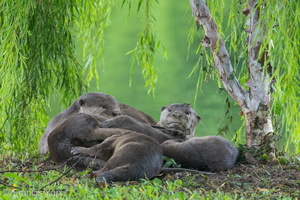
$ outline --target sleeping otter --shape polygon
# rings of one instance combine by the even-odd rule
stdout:
[[[77,146],[90,147],[103,142],[107,138],[114,135],[118,135],[135,132],[134,131],[125,129],[113,128],[106,128],[101,125],[102,121],[102,116],[98,115],[92,115],[84,113],[76,113],[69,117],[57,127],[52,131],[48,138],[49,149],[51,157],[55,162],[62,163],[70,159],[74,155],[70,152],[72,148]],[[162,132],[158,130],[155,132],[147,131],[142,133],[147,136],[147,133],[152,137],[162,142],[171,139],[180,139],[182,136],[173,135],[169,135]],[[76,167],[80,169],[85,168],[89,166],[88,164],[92,161],[92,158],[84,158]],[[103,167],[103,161],[98,159],[94,159],[94,166],[90,167],[95,170]],[[67,163],[70,164],[74,163],[74,159]],[[134,121],[138,124],[141,122]],[[133,120],[133,118],[126,116]]]
[[[49,150],[47,142],[47,139],[52,130],[53,130],[65,120],[72,115],[78,113],[96,114],[103,116],[99,120],[103,121],[109,118],[111,118],[122,114],[134,117],[137,121],[145,123],[150,125],[156,123],[150,116],[128,105],[122,103],[118,103],[115,98],[110,95],[105,94],[101,93],[85,93],[72,103],[71,106],[66,109],[54,117],[52,119],[49,123],[40,141],[39,150],[41,154],[46,154]],[[100,118],[100,116],[97,117]]]
[[[166,129],[161,127],[159,128],[155,128],[147,124],[143,123],[140,122],[129,116],[125,116],[121,115],[104,121],[102,124],[102,128],[118,128],[122,129],[129,130],[145,134],[155,139],[160,143],[170,139],[180,139],[185,137],[185,135],[182,131],[174,129]]]
[[[54,129],[51,133],[48,138],[48,143],[51,159],[58,163],[62,163],[67,161],[74,156],[71,152],[73,147],[78,146],[90,147],[103,142],[107,138],[113,135],[120,135],[130,131],[119,129],[105,129],[101,128],[101,116],[97,115],[92,115],[84,113],[77,113],[72,115]],[[84,157],[82,161],[74,167],[80,169],[84,169],[88,167],[92,163],[91,169],[99,169],[103,167],[106,162],[100,159],[86,158]],[[67,164],[71,165],[76,161],[71,159]]]
[[[81,147],[74,147],[72,151],[73,155],[80,154],[80,156],[95,157],[102,160],[107,161],[103,168],[97,171],[92,171],[96,178],[97,183],[105,182],[109,183],[119,181],[138,180],[142,178],[151,178],[159,174],[163,164],[163,158],[162,149],[156,140],[141,133],[131,132],[119,135],[115,135],[108,138],[103,142],[89,148]]]
[[[207,136],[203,137],[192,137],[184,141],[182,140],[168,140],[161,144],[163,151],[163,155],[174,159],[174,160],[182,165],[182,167],[198,169],[199,170],[207,170],[214,171],[227,170],[231,168],[235,165],[239,152],[237,148],[228,140],[222,137],[218,136]]]
[[[123,116],[123,115],[112,118],[107,120],[102,123],[102,128],[120,128],[134,131],[146,134],[156,139],[160,143],[173,138],[171,137],[177,136],[183,138],[187,135],[194,135],[196,125],[200,122],[200,117],[188,104],[184,104],[176,103],[177,104],[172,104],[163,107],[161,112],[160,121],[155,125],[151,126],[147,124],[141,123],[134,119],[128,116]],[[167,134],[162,134],[162,132],[165,133]]]
[[[72,105],[54,117],[52,119],[49,123],[40,141],[39,149],[41,154],[45,154],[49,151],[47,140],[50,133],[63,122],[69,117],[74,114],[78,113],[97,114],[102,116],[104,120],[121,114],[118,102],[115,99],[115,98],[109,95],[101,93],[85,93],[72,103]]]
[[[156,124],[156,121],[150,116],[139,110],[135,109],[135,108],[123,103],[119,103],[120,108],[122,115],[130,116],[131,117],[138,121],[149,125],[153,125]]]

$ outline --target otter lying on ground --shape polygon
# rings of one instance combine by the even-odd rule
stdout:
[[[72,105],[54,117],[49,123],[40,141],[39,150],[41,154],[46,154],[49,150],[48,146],[47,139],[52,130],[53,130],[58,126],[65,120],[72,115],[78,113],[96,114],[102,116],[102,119],[98,118],[102,121],[122,114],[134,117],[138,121],[145,123],[150,124],[150,125],[156,123],[150,116],[130,106],[125,104],[119,103],[115,100],[115,98],[109,95],[101,93],[85,93],[72,103]]]
[[[150,125],[138,122],[138,121],[128,116],[118,116],[107,120],[102,123],[102,128],[120,128],[134,131],[146,134],[156,139],[160,143],[172,138],[174,136],[178,136],[183,138],[187,135],[194,135],[196,125],[200,122],[200,117],[188,104],[184,104],[176,103],[177,104],[172,104],[163,107],[161,115],[160,120],[157,124],[151,127]],[[161,132],[166,133],[168,134],[161,134]]]
[[[107,162],[106,163],[103,168],[97,171],[92,171],[96,178],[97,183],[105,182],[109,183],[119,181],[138,180],[142,178],[151,178],[159,174],[163,164],[163,158],[162,149],[156,140],[152,138],[140,133],[135,133],[133,132],[120,135],[115,135],[108,138],[103,142],[94,146],[89,148],[81,147],[74,147],[72,151],[74,155],[79,154],[82,156],[96,157],[97,159],[101,159]]]
[[[155,139],[160,143],[170,139],[180,139],[185,137],[185,134],[179,130],[174,129],[170,129],[160,128],[158,129],[151,126],[147,124],[139,122],[133,118],[128,116],[124,116],[122,115],[107,120],[102,123],[102,128],[118,128],[122,129],[129,130],[145,134]]]
[[[144,134],[128,130],[115,128],[102,128],[98,119],[99,115],[93,115],[82,113],[77,113],[67,118],[65,121],[52,131],[48,138],[49,149],[52,159],[56,162],[60,163],[67,162],[68,165],[72,165],[81,171],[89,167],[93,170],[99,170],[93,172],[98,183],[105,181],[108,183],[118,181],[137,180],[141,178],[151,178],[157,175],[162,170],[163,172],[184,171],[196,172],[197,171],[180,168],[171,169],[167,168],[162,169],[163,161],[163,153],[162,148],[155,139]]]
[[[222,137],[218,136],[207,136],[203,137],[192,137],[184,141],[168,140],[161,144],[163,151],[163,155],[172,158],[177,162],[181,164],[182,167],[189,168],[193,168],[199,170],[207,170],[214,171],[227,170],[231,168],[235,165],[239,152],[237,148],[228,140]]]
[[[48,138],[49,149],[51,157],[55,162],[62,163],[72,158],[73,154],[71,153],[71,149],[77,146],[90,147],[103,142],[107,138],[114,135],[119,135],[127,133],[131,133],[135,131],[125,129],[113,128],[108,128],[101,126],[102,116],[96,115],[92,115],[84,113],[76,113],[69,117],[62,123],[52,131]],[[76,167],[80,169],[87,168],[92,160],[95,164],[90,167],[94,170],[99,169],[103,167],[103,160],[99,159],[87,158],[84,157],[84,159],[78,163]],[[156,139],[159,138],[162,142],[171,139],[180,139],[182,136],[176,136],[166,134],[158,130],[153,129],[157,132],[141,132],[145,135],[148,133],[152,133],[152,135],[150,134],[149,135]],[[75,162],[72,160],[68,162],[69,165]],[[127,118],[134,120],[133,118],[127,116]],[[141,122],[134,121],[138,124]]]
[[[119,103],[111,96],[106,94],[100,93],[86,93],[81,96],[75,101],[72,104],[72,105],[54,117],[52,119],[49,123],[40,141],[39,149],[41,154],[46,154],[49,150],[47,141],[49,134],[69,117],[74,114],[78,113],[97,114],[103,116],[103,120],[122,114],[119,107]]]
[[[58,163],[62,163],[68,161],[67,164],[72,165],[76,160],[69,159],[73,157],[73,155],[71,152],[72,148],[76,146],[90,147],[103,142],[107,138],[113,135],[120,135],[130,131],[119,129],[104,129],[100,127],[99,116],[101,120],[101,116],[97,115],[92,115],[84,113],[77,113],[67,118],[63,123],[62,123],[52,131],[48,138],[48,142],[51,159]],[[89,166],[93,169],[101,169],[106,162],[100,159],[88,158],[84,157],[75,167],[79,169],[85,169]],[[91,162],[94,165],[90,166]]]

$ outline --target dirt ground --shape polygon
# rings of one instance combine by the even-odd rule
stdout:
[[[207,191],[211,190],[215,192],[217,190],[221,191],[225,193],[230,193],[245,194],[249,193],[249,197],[253,193],[267,191],[278,196],[281,194],[289,194],[291,197],[300,198],[300,166],[284,165],[278,165],[270,164],[266,165],[258,164],[254,165],[240,164],[228,171],[218,172],[212,175],[204,175],[184,173],[177,173],[165,178],[175,179],[179,178],[185,182],[191,184],[190,188],[199,188],[202,190]]]
[[[184,187],[190,190],[201,190],[202,192],[209,191],[220,191],[224,193],[241,194],[245,197],[248,193],[250,197],[252,193],[264,192],[269,192],[276,196],[280,196],[280,194],[286,194],[293,198],[300,198],[300,161],[298,156],[294,162],[292,161],[282,164],[277,163],[259,164],[252,165],[250,164],[239,164],[230,170],[218,172],[211,175],[207,175],[201,174],[184,172],[163,174],[157,177],[164,181],[168,181],[177,179],[181,179]],[[48,158],[46,159],[35,158],[35,161],[29,159],[24,162],[22,162],[16,159],[9,158],[5,158],[0,161],[0,171],[5,170],[6,166],[10,165],[14,162],[15,170],[30,170],[34,166],[38,166],[39,171],[57,167],[55,163]],[[135,181],[131,184],[137,184]],[[80,176],[76,177],[80,179]]]

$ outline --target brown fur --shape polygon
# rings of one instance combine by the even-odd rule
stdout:
[[[135,108],[128,105],[127,104],[119,103],[119,104],[121,111],[122,115],[130,116],[131,117],[135,119],[140,122],[147,124],[152,125],[156,124],[156,121],[150,116],[139,110],[135,109]]]
[[[186,168],[192,168],[200,170],[207,170],[214,171],[227,170],[231,168],[235,165],[238,154],[238,149],[228,140],[219,136],[207,136],[205,137],[191,137],[184,141],[168,140],[161,144],[163,151],[164,156],[172,158],[181,165]]]
[[[67,161],[74,156],[71,152],[72,148],[78,146],[89,147],[93,146],[102,142],[107,138],[114,135],[120,135],[131,131],[120,129],[106,129],[100,127],[100,123],[97,118],[97,115],[91,115],[83,113],[77,113],[65,119],[65,121],[52,131],[48,138],[49,149],[52,160],[58,163],[62,163]],[[82,157],[83,159],[76,167],[80,169],[86,169],[93,160],[94,165],[90,166],[93,169],[99,169],[104,166],[105,162],[99,159],[95,159]],[[75,162],[75,160],[71,160],[66,164],[71,164]]]
[[[178,130],[183,132],[187,135],[194,135],[196,126],[199,122],[201,118],[195,111],[194,109],[189,106],[189,104],[185,104],[175,103],[176,104],[171,104],[167,106],[162,107],[161,113],[160,120],[157,124],[157,126],[163,127],[165,128]]]
[[[75,154],[79,154],[85,156],[92,157],[106,161],[106,163],[102,169],[92,172],[96,177],[97,184],[105,181],[109,183],[117,181],[137,180],[143,178],[151,178],[155,176],[160,172],[163,162],[162,148],[160,146],[157,141],[152,138],[140,133],[133,133],[119,135],[115,135],[106,139],[105,141],[101,143],[89,148],[81,147],[74,147],[72,152]]]
[[[121,115],[107,120],[102,123],[102,127],[105,128],[119,128],[133,131],[145,134],[155,139],[160,143],[170,139],[180,139],[185,137],[184,133],[180,131],[173,129],[171,130],[162,128],[160,129],[154,128],[148,124],[142,123],[129,116],[125,116]]]
[[[104,119],[109,118],[122,114],[119,107],[119,103],[111,96],[106,94],[100,93],[86,93],[81,96],[75,101],[74,101],[72,105],[54,117],[49,123],[40,141],[39,149],[41,154],[46,154],[49,150],[47,141],[49,134],[69,117],[77,113],[82,113],[102,115],[98,117],[98,119],[102,118],[102,122]]]

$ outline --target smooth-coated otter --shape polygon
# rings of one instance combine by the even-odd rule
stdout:
[[[103,120],[116,116],[121,115],[121,110],[120,112],[119,103],[115,99],[115,98],[109,95],[101,93],[85,93],[72,103],[71,106],[64,110],[60,113],[53,117],[51,121],[48,124],[47,128],[42,136],[40,141],[39,150],[41,154],[46,154],[49,150],[47,141],[49,134],[69,117],[74,114],[79,113],[95,114],[103,116]]]
[[[199,170],[205,170],[214,171],[227,170],[231,168],[235,165],[239,152],[237,148],[228,140],[222,137],[218,136],[206,136],[204,137],[191,137],[186,140],[168,140],[161,144],[163,151],[163,155],[172,158],[177,162],[183,167],[188,168],[193,168]]]
[[[92,171],[96,178],[97,183],[105,182],[109,183],[119,181],[138,180],[142,178],[151,178],[158,175],[161,170],[163,163],[163,156],[162,149],[157,141],[150,137],[144,134],[132,132],[119,135],[115,135],[108,138],[101,143],[93,146],[89,148],[81,147],[74,147],[72,151],[73,155],[79,154],[80,156],[95,157],[102,160],[107,161],[103,168],[97,171]]]
[[[121,115],[116,117],[106,120],[102,123],[102,128],[117,128],[129,130],[145,134],[155,139],[160,143],[170,139],[180,139],[185,137],[185,135],[182,131],[174,129],[158,128],[154,128],[148,124],[142,123],[133,118],[129,116],[128,116]]]
[[[90,147],[101,143],[107,138],[114,135],[119,135],[128,133],[137,132],[127,129],[113,128],[109,128],[101,126],[105,123],[101,121],[101,116],[97,115],[92,115],[84,113],[76,113],[67,118],[67,119],[52,131],[48,138],[48,144],[51,157],[55,162],[62,163],[70,159],[73,155],[71,152],[71,148],[79,146],[86,147]],[[180,139],[181,136],[165,134],[159,130],[155,130],[150,126],[155,132],[147,131],[141,132],[142,134],[147,135],[157,140],[165,141],[169,139]],[[91,158],[84,158],[76,167],[80,169],[88,167],[91,160]],[[89,167],[95,170],[96,169],[101,169],[103,161],[96,159],[94,161],[94,165]],[[146,125],[128,116],[119,116],[121,117],[128,118],[134,120],[137,124],[141,124]],[[72,159],[68,164],[74,163]]]
[[[48,138],[48,142],[51,159],[58,163],[62,163],[67,161],[69,165],[74,163],[76,161],[71,159],[74,156],[71,152],[72,148],[78,146],[89,147],[93,146],[102,142],[107,138],[114,135],[120,135],[131,131],[120,129],[109,129],[101,128],[101,124],[99,120],[99,115],[92,115],[84,113],[76,113],[69,117],[62,123],[52,131]],[[100,159],[88,158],[84,157],[75,167],[79,169],[84,169],[90,167],[93,169],[101,169],[106,162]]]
[[[60,124],[70,116],[77,113],[97,114],[101,121],[120,115],[127,115],[132,117],[138,121],[144,123],[151,125],[156,123],[154,119],[145,113],[130,106],[129,105],[117,102],[113,96],[107,94],[101,93],[85,93],[72,103],[71,106],[52,118],[40,140],[39,150],[41,154],[46,154],[49,150],[47,142],[47,139],[52,130],[53,130]]]
[[[150,125],[152,125],[156,124],[156,122],[152,117],[137,109],[128,105],[123,103],[119,103],[120,108],[122,115],[124,115],[129,116],[135,119],[140,122]]]
[[[201,118],[189,104],[176,103],[166,106],[162,107],[161,111],[160,120],[157,124],[157,126],[158,126],[170,129],[174,129],[179,130],[183,132],[187,135],[194,135],[196,126],[199,122]]]
[[[152,126],[144,123],[141,123],[134,119],[128,116],[123,116],[123,115],[112,118],[107,120],[102,123],[102,127],[107,128],[120,128],[134,131],[138,132],[143,133],[156,139],[160,143],[161,143],[169,139],[177,139],[173,136],[184,138],[187,135],[194,135],[195,129],[200,120],[200,116],[187,104],[175,103],[177,104],[171,104],[167,106],[162,107],[162,110],[159,122]]]

